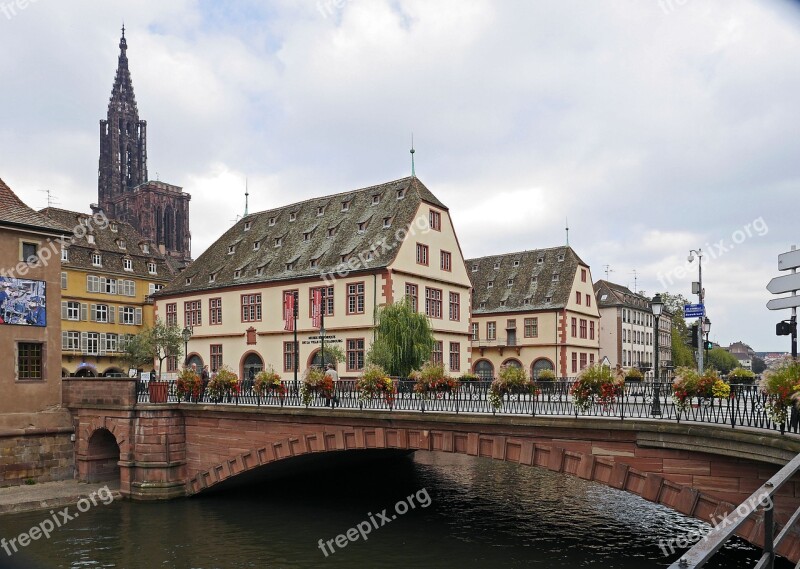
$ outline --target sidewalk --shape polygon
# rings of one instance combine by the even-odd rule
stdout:
[[[15,513],[55,508],[75,504],[81,497],[86,496],[106,486],[110,489],[115,499],[120,498],[119,480],[89,484],[80,482],[76,480],[62,481],[0,488],[0,515],[8,513]]]

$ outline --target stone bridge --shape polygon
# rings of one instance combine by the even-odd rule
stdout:
[[[465,414],[291,408],[179,403],[137,403],[135,379],[63,378],[63,403],[71,410],[77,436],[76,461],[79,478],[87,482],[119,477],[121,493],[132,500],[159,500],[195,495],[244,473],[310,454],[368,450],[450,452],[548,469],[621,489],[707,522],[718,519],[734,509],[800,451],[800,436],[752,429],[640,419]],[[777,524],[784,524],[800,504],[800,479],[783,487],[775,500]],[[762,518],[756,513],[738,534],[757,546],[763,543]],[[800,558],[800,534],[795,531],[778,552],[795,562]]]

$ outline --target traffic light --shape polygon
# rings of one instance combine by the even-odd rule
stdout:
[[[796,332],[796,328],[797,324],[793,321],[781,321],[776,326],[776,335],[780,336],[784,336],[791,335]]]
[[[711,341],[705,341],[704,344],[705,349],[707,350],[711,350],[713,346]]]
[[[696,323],[692,325],[691,331],[692,337],[691,346],[695,347],[698,346],[698,333],[699,329],[698,324],[696,324]]]

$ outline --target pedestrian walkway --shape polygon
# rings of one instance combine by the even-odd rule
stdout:
[[[23,485],[4,488],[0,488],[0,515],[8,513],[15,513],[45,509],[50,509],[77,503],[81,497],[87,496],[105,486],[110,489],[115,499],[120,497],[118,480],[98,483],[83,483],[76,480],[69,480],[29,485]]]

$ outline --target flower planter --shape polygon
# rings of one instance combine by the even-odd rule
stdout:
[[[148,385],[149,397],[150,403],[164,403],[167,401],[167,397],[169,384],[165,381],[153,381],[151,380]]]

